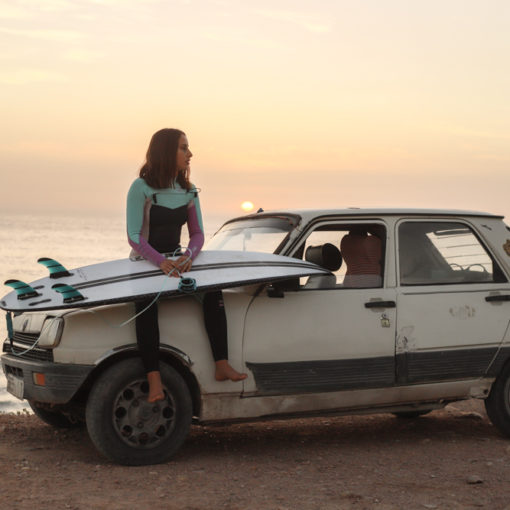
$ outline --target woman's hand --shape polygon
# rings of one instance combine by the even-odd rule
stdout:
[[[180,273],[179,275],[180,270],[177,264],[177,261],[175,261],[168,259],[164,259],[159,266],[163,273],[167,274],[171,273],[170,276],[175,277],[180,277]]]
[[[190,271],[192,265],[192,261],[190,257],[186,254],[181,256],[175,262],[176,265],[181,273],[187,272]]]
[[[192,263],[191,257],[190,259],[188,255],[182,255],[176,260],[166,259],[162,261],[159,267],[165,274],[169,274],[171,272],[170,276],[179,278],[181,273],[187,272],[191,269]]]

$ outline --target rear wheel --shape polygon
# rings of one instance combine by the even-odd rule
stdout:
[[[485,402],[485,406],[488,417],[495,427],[505,436],[510,437],[510,363],[509,361],[497,377]]]
[[[177,451],[184,441],[188,433],[192,416],[192,405],[190,393],[184,380],[176,370],[162,363],[161,372],[165,395],[165,400],[154,403],[147,403],[148,385],[140,359],[130,359],[122,361],[106,370],[98,379],[92,389],[87,402],[86,419],[89,434],[97,449],[114,462],[126,465],[144,465],[165,462]]]

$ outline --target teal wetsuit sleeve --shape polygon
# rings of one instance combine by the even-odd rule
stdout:
[[[127,199],[127,207],[126,214],[128,239],[133,242],[138,244],[140,240],[141,232],[143,224],[144,210],[146,197],[143,188],[144,188],[142,179],[138,179],[133,182],[128,192]]]
[[[146,197],[144,190],[145,184],[142,179],[136,179],[132,185],[128,193],[127,202],[127,227],[128,241],[131,247],[138,253],[158,267],[165,258],[144,239],[141,233],[142,230]]]

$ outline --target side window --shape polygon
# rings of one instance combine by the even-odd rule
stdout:
[[[331,271],[332,275],[317,276],[301,279],[300,284],[302,289],[355,288],[368,288],[381,287],[383,280],[384,255],[386,232],[385,226],[378,224],[355,224],[328,225],[321,226],[311,232],[298,249],[295,256],[317,264]]]
[[[401,223],[398,230],[399,242],[399,261],[400,281],[401,285],[454,284],[463,283],[496,282],[507,281],[494,260],[471,229],[462,223],[448,222],[409,222]]]

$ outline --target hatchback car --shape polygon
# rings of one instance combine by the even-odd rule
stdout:
[[[303,416],[388,412],[403,416],[419,416],[452,402],[472,398],[484,399],[489,419],[504,434],[510,437],[510,233],[500,216],[468,211],[392,209],[342,209],[262,212],[230,220],[211,239],[205,249],[271,252],[313,262],[327,269],[330,274],[225,290],[230,363],[249,376],[242,382],[217,382],[214,378],[214,366],[198,300],[191,296],[162,300],[159,305],[161,341],[160,355],[166,399],[153,405],[147,402],[147,384],[137,350],[134,323],[121,328],[114,327],[133,315],[132,303],[93,308],[18,314],[14,319],[13,337],[4,341],[2,363],[11,394],[28,400],[36,415],[56,427],[86,424],[93,443],[106,457],[121,464],[146,464],[164,462],[183,444],[191,424]]]

